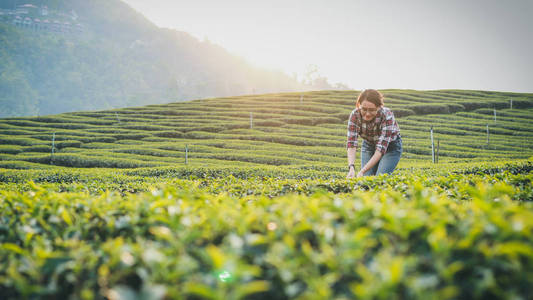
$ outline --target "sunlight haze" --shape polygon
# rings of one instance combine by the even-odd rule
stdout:
[[[187,32],[201,40],[206,39],[225,48],[231,53],[243,57],[255,66],[271,69],[279,69],[290,75],[297,74],[299,80],[303,79],[308,66],[316,65],[320,74],[327,77],[330,83],[343,83],[354,89],[370,88],[435,89],[473,89],[524,92],[533,92],[533,60],[531,56],[533,52],[533,1],[524,0],[512,1],[411,1],[346,1],[292,0],[251,1],[239,0],[218,1],[124,0],[158,26]]]

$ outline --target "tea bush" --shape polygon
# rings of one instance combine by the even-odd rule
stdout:
[[[3,156],[4,160],[22,161],[26,159],[17,146],[26,146],[25,152],[37,152],[46,153],[54,132],[60,153],[92,156],[97,149],[99,157],[106,154],[111,160],[115,157],[109,149],[121,149],[124,144],[140,146],[145,149],[155,149],[159,143],[174,143],[181,148],[184,144],[225,142],[227,150],[217,151],[212,148],[202,149],[201,157],[191,153],[190,162],[196,166],[213,165],[217,160],[219,165],[266,164],[265,155],[293,159],[291,163],[283,162],[287,167],[298,163],[301,167],[327,161],[337,167],[345,165],[345,155],[340,151],[345,147],[347,118],[354,107],[356,91],[332,91],[323,94],[319,92],[277,94],[210,99],[96,112],[82,112],[40,117],[0,119],[0,143],[5,146],[2,151],[13,156]],[[523,94],[477,91],[442,90],[436,91],[384,90],[386,103],[396,114],[404,140],[405,153],[400,163],[426,160],[431,161],[429,129],[433,125],[435,138],[440,142],[440,156],[445,162],[466,161],[472,158],[494,159],[525,158],[533,155],[533,147],[529,141],[533,133],[531,112],[527,105],[533,105],[533,99],[530,94]],[[268,144],[269,154],[257,153],[251,155],[233,152],[232,143],[247,144],[250,152],[256,152],[255,147],[257,143]],[[147,150],[147,154],[120,158],[149,161],[153,158]],[[305,156],[299,155],[313,148],[328,149],[315,156]],[[515,109],[506,109],[510,98],[516,101]],[[157,160],[169,166],[177,164],[175,160]],[[490,131],[490,142],[487,146],[486,131],[487,123]],[[497,121],[490,117],[496,103]],[[60,141],[73,141],[68,145],[61,145]],[[250,112],[254,117],[250,129]],[[105,167],[111,164],[103,163],[100,167]]]
[[[416,181],[402,191],[389,187],[373,191],[338,194],[317,190],[309,195],[289,193],[283,196],[231,196],[226,193],[207,193],[188,183],[175,182],[147,193],[121,195],[105,193],[93,195],[82,192],[57,193],[30,183],[28,192],[5,191],[0,194],[0,297],[4,299],[27,298],[96,298],[125,297],[225,299],[361,298],[476,299],[513,297],[526,299],[532,293],[533,245],[530,234],[533,229],[533,202],[521,203],[510,200],[516,193],[515,187],[499,182],[469,184],[455,181],[454,177],[440,179],[462,192],[466,202],[458,202],[455,195],[423,186],[425,181]],[[230,185],[240,181],[229,177],[225,182]]]

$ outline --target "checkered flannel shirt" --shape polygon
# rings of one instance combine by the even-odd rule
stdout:
[[[374,145],[376,150],[381,152],[383,155],[386,153],[389,143],[396,140],[400,134],[400,130],[392,112],[389,108],[384,107],[380,107],[377,112],[375,119],[370,122],[364,122],[361,112],[359,108],[354,109],[351,113],[348,121],[347,142],[347,148],[356,148],[358,144],[358,136],[361,136],[365,140],[372,145]]]

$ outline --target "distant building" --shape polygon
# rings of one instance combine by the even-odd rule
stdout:
[[[23,21],[21,17],[20,16],[16,16],[13,20],[13,24],[16,26],[21,26]]]
[[[63,22],[65,23],[62,23],[61,32],[66,33],[70,33],[71,31],[71,23],[67,22]]]
[[[48,19],[44,19],[46,20],[42,21],[41,26],[42,30],[46,30],[46,31],[50,30],[51,26],[50,21]]]
[[[42,30],[41,21],[41,20],[37,18],[35,19],[34,20],[34,29],[37,30]]]
[[[30,4],[25,4],[21,5],[18,5],[15,10],[15,13],[18,14],[28,14],[32,11],[37,11],[38,9],[38,7],[34,5]]]
[[[51,23],[51,31],[56,32],[60,32],[61,28],[61,23],[59,21],[55,20],[52,22]]]
[[[33,24],[33,20],[31,18],[27,17],[25,19],[24,17],[23,26],[25,28],[31,28]]]
[[[34,5],[30,4],[23,4],[25,5],[21,5],[17,6],[20,8],[27,9],[37,9],[38,7]]]
[[[15,14],[19,15],[24,14],[28,14],[29,12],[29,10],[25,8],[19,8],[21,7],[17,8],[15,11]]]
[[[73,9],[70,13],[58,12],[54,11],[52,15],[54,19],[42,18],[35,18],[40,15],[44,16],[49,15],[48,7],[44,6],[38,7],[31,4],[24,4],[16,7],[16,9],[0,9],[0,21],[21,28],[30,29],[36,31],[43,31],[67,34],[78,34],[84,32],[84,26],[79,23],[70,22],[64,20],[75,20],[79,17]]]

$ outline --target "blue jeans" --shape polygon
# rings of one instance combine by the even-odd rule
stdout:
[[[400,159],[403,150],[402,145],[402,141],[399,135],[395,141],[389,143],[386,153],[381,158],[376,165],[364,174],[364,176],[369,176],[373,175],[386,174],[384,173],[390,174],[394,171]],[[375,150],[375,145],[367,142],[366,140],[363,140],[361,151],[361,168],[364,167],[374,154]]]

